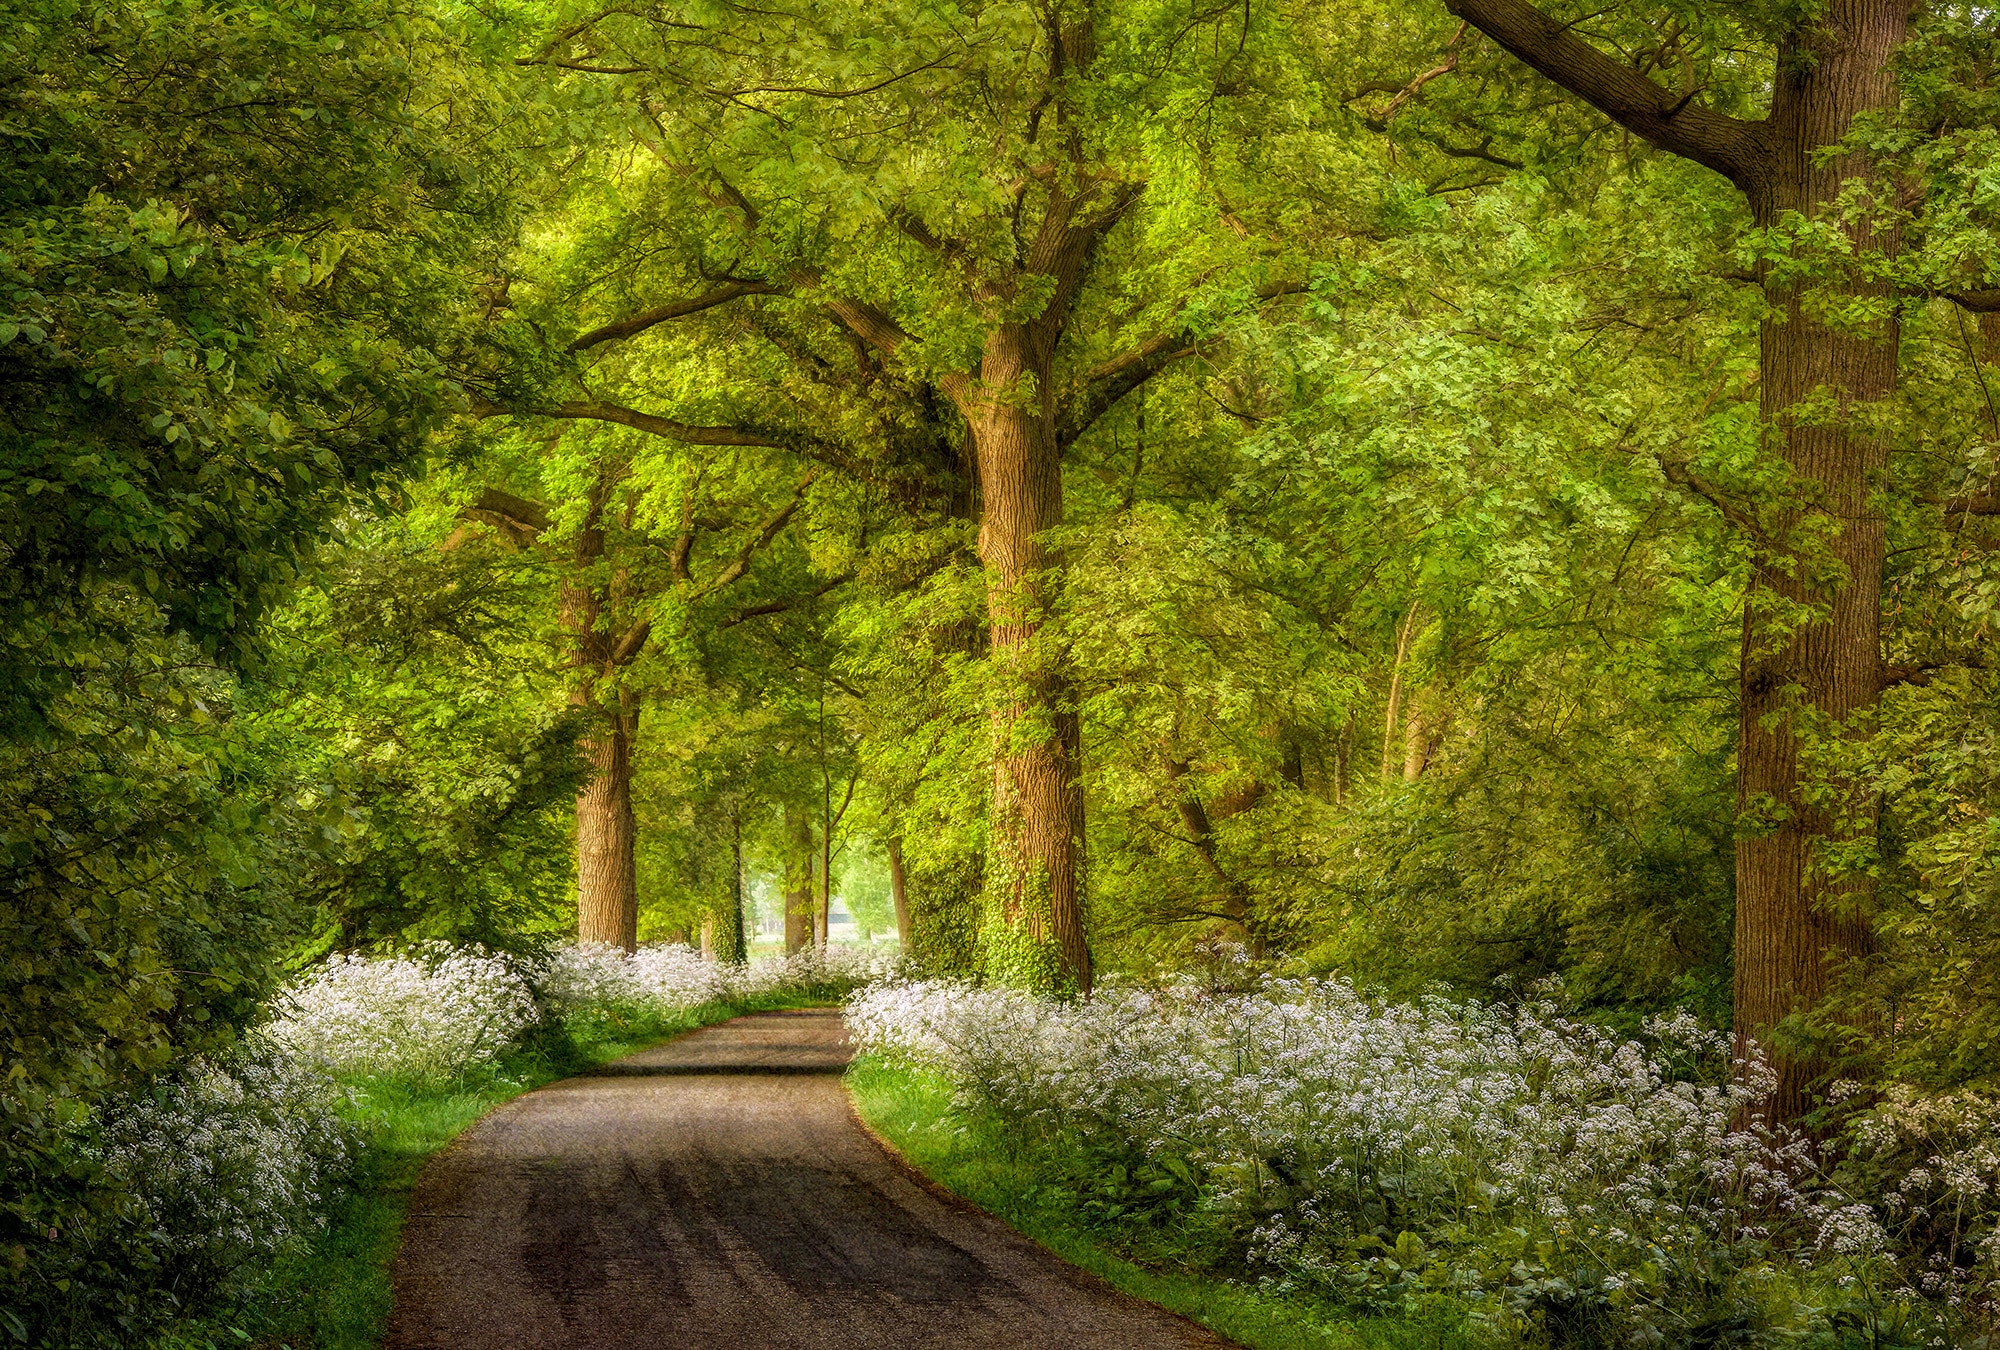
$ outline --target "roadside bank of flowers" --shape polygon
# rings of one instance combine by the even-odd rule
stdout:
[[[1732,1123],[1767,1087],[1761,1064],[1729,1062],[1727,1041],[1683,1017],[1656,1021],[1641,1041],[1621,1039],[1538,1002],[1509,1007],[1435,999],[1412,1005],[1369,1000],[1339,981],[1270,981],[1256,994],[1111,989],[1083,1003],[948,983],[879,983],[849,1001],[848,1020],[864,1051],[949,1081],[960,1109],[1037,1156],[1102,1230],[1164,1234],[1266,1288],[1330,1294],[1365,1310],[1464,1307],[1478,1337],[1503,1346],[1992,1346],[2000,1272],[2000,1102],[1893,1091],[1860,1120],[1831,1165],[1803,1141],[1757,1123]]]
[[[277,993],[231,1055],[189,1064],[75,1122],[65,1145],[77,1174],[105,1197],[101,1221],[89,1232],[49,1233],[49,1242],[74,1247],[69,1296],[51,1290],[59,1324],[74,1324],[78,1346],[94,1328],[122,1321],[132,1332],[124,1343],[148,1345],[159,1328],[173,1347],[229,1342],[292,1343],[312,1329],[295,1323],[313,1315],[284,1304],[308,1298],[321,1235],[389,1172],[390,1204],[399,1212],[410,1172],[457,1128],[512,1094],[689,1027],[763,1006],[834,1001],[889,971],[895,956],[880,949],[839,948],[732,965],[675,944],[640,949],[558,947],[535,958],[429,943],[397,955],[342,955],[308,970]],[[143,1309],[103,1304],[121,1288],[148,1290]],[[393,1138],[392,1159],[375,1158],[385,1137]],[[0,1344],[13,1325],[0,1307]],[[393,1246],[393,1221],[376,1235]]]

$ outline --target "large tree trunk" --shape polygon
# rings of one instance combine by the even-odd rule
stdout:
[[[1764,434],[1792,468],[1795,501],[1759,522],[1758,557],[1746,602],[1741,665],[1734,1019],[1739,1053],[1759,1044],[1772,1049],[1779,1082],[1765,1109],[1776,1120],[1796,1120],[1811,1108],[1811,1088],[1827,1067],[1811,1052],[1772,1043],[1783,1022],[1821,1003],[1837,966],[1871,950],[1870,894],[1864,879],[1829,873],[1821,845],[1872,832],[1875,811],[1864,802],[1837,819],[1802,793],[1801,758],[1808,737],[1857,728],[1877,701],[1881,689],[1880,598],[1885,549],[1883,520],[1869,501],[1888,459],[1886,446],[1867,424],[1896,381],[1896,335],[1887,289],[1856,265],[1847,277],[1822,281],[1823,294],[1812,298],[1764,270],[1770,310],[1760,338]],[[1833,0],[1804,12],[1776,55],[1771,116],[1762,124],[1737,121],[1660,85],[1522,0],[1446,0],[1446,5],[1540,71],[1655,143],[1724,173],[1745,192],[1758,225],[1781,225],[1792,211],[1845,233],[1857,257],[1895,248],[1894,236],[1876,231],[1865,212],[1836,207],[1844,186],[1871,173],[1866,155],[1819,156],[1847,135],[1858,115],[1895,109],[1892,58],[1907,34],[1910,0]],[[1829,327],[1823,314],[1868,312],[1883,314],[1873,333]]]
[[[1037,341],[1023,325],[1005,325],[987,343],[980,376],[983,398],[971,423],[983,508],[978,550],[987,574],[991,651],[1008,689],[994,713],[995,756],[988,886],[999,886],[1000,916],[1010,930],[1051,961],[1053,982],[1088,992],[1092,973],[1082,911],[1084,816],[1080,776],[1080,726],[1061,658],[1037,642],[1061,561],[1040,537],[1063,520],[1061,459],[1055,433],[1049,341]],[[1031,381],[1035,401],[1023,405]]]
[[[785,838],[784,925],[786,954],[792,955],[813,943],[815,899],[813,841],[810,819],[803,809],[788,805],[785,810]]]
[[[1829,874],[1819,851],[1824,842],[1873,832],[1872,804],[1839,821],[1801,794],[1802,738],[1864,718],[1881,692],[1880,621],[1886,526],[1870,499],[1887,465],[1887,445],[1866,425],[1873,406],[1892,393],[1897,371],[1897,333],[1891,316],[1869,333],[1828,327],[1797,291],[1766,282],[1773,308],[1760,337],[1764,429],[1793,471],[1799,501],[1775,520],[1776,538],[1760,554],[1746,602],[1741,668],[1738,804],[1745,825],[1737,847],[1734,996],[1738,1052],[1768,1041],[1781,1021],[1822,1001],[1837,965],[1872,949],[1867,882]],[[1867,174],[1870,166],[1859,154],[1815,162],[1815,152],[1844,138],[1856,115],[1895,106],[1891,59],[1906,34],[1907,8],[1878,0],[1834,0],[1818,23],[1779,53],[1771,123],[1775,159],[1764,191],[1750,194],[1759,225],[1777,224],[1788,211],[1824,218],[1847,181]],[[1811,1108],[1811,1086],[1827,1067],[1810,1054],[1775,1054],[1779,1085],[1768,1109],[1775,1120],[1797,1119]],[[1860,253],[1894,247],[1892,238],[1834,217]],[[1855,277],[1831,296],[1887,300],[1887,286]],[[1829,400],[1834,412],[1801,413],[1814,400]],[[1805,607],[1820,607],[1825,619],[1799,623]]]
[[[578,942],[636,948],[637,916],[636,871],[636,822],[631,801],[632,741],[637,723],[637,712],[621,696],[616,707],[600,710],[591,730],[579,740],[579,749],[592,773],[577,793]],[[575,575],[560,587],[560,616],[572,644],[571,665],[576,674],[570,697],[572,704],[588,707],[598,702],[597,687],[611,665],[599,624],[604,612],[604,595],[587,574],[603,559],[605,540],[601,519],[611,480],[606,474],[593,487],[584,524],[575,541]]]
[[[636,823],[631,797],[631,716],[622,715],[607,719],[603,729],[581,740],[581,748],[592,769],[592,776],[578,791],[576,811],[578,872],[578,942],[615,945],[630,951],[636,949],[637,909],[635,853]]]

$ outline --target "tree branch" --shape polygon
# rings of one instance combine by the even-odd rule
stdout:
[[[890,357],[904,344],[910,341],[910,335],[886,313],[865,302],[833,296],[825,301],[825,307],[839,323],[869,346]]]
[[[2000,289],[1989,289],[1977,291],[1948,293],[1947,298],[1969,312],[1981,314],[1993,314],[2000,313]]]
[[[582,351],[605,342],[629,338],[658,324],[706,310],[743,296],[781,293],[781,288],[759,281],[733,279],[701,296],[668,304],[589,331],[572,342],[568,349],[573,352]]]
[[[518,547],[534,542],[540,532],[548,528],[550,519],[547,509],[540,504],[491,487],[483,488],[478,500],[460,510],[461,517],[499,529]]]
[[[1122,399],[1164,369],[1199,350],[1193,335],[1184,329],[1172,329],[1157,334],[1090,369],[1083,378],[1083,387],[1059,416],[1057,430],[1058,444],[1065,449]],[[1255,295],[1262,301],[1305,292],[1308,288],[1304,283],[1282,282],[1259,287]]]
[[[650,636],[650,619],[642,619],[631,628],[609,654],[607,664],[614,667],[626,664],[636,657]]]
[[[712,89],[705,92],[719,97],[734,98],[763,93],[786,93],[838,100],[864,96],[944,64],[952,57],[948,54],[903,72],[888,76],[874,83],[849,89],[828,89],[815,86],[753,86],[731,90]]]
[[[1747,192],[1757,188],[1766,174],[1771,155],[1762,124],[1743,121],[1692,103],[1693,93],[1677,96],[1651,79],[1602,52],[1524,0],[1445,0],[1447,10],[1473,24],[1526,64],[1654,145],[1720,172]]]
[[[783,600],[770,602],[747,607],[719,621],[716,626],[718,630],[729,628],[755,618],[785,612],[822,597],[838,587],[853,579],[852,574],[843,574],[831,579],[810,592]]]
[[[568,401],[553,409],[539,410],[532,414],[561,419],[602,421],[626,426],[652,434],[690,444],[728,446],[747,446],[785,449],[791,447],[770,436],[733,427],[693,425],[597,400]]]
[[[1727,520],[1745,533],[1761,537],[1763,533],[1759,524],[1752,516],[1730,500],[1718,489],[1692,470],[1687,464],[1656,454],[1650,456],[1668,481],[1696,494],[1711,505]]]
[[[1084,388],[1059,417],[1056,432],[1059,447],[1066,449],[1115,405],[1167,367],[1198,351],[1193,343],[1175,346],[1187,337],[1182,331],[1157,335],[1126,354],[1096,368],[1105,374],[1091,373]]]
[[[747,574],[752,558],[775,539],[803,503],[805,491],[814,480],[810,475],[801,481],[792,499],[765,521],[754,539],[746,543],[732,562],[696,593],[697,599],[714,594],[739,580]]]

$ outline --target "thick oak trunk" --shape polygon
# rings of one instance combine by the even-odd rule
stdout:
[[[1895,382],[1897,336],[1887,287],[1865,275],[1868,255],[1894,252],[1895,237],[1875,230],[1868,211],[1836,205],[1848,186],[1864,187],[1872,167],[1864,154],[1824,155],[1847,136],[1857,116],[1896,108],[1892,58],[1908,32],[1910,0],[1833,0],[1805,11],[1776,54],[1771,115],[1761,123],[1741,122],[1666,89],[1522,0],[1445,0],[1448,6],[1540,71],[1656,144],[1723,172],[1745,192],[1758,225],[1783,228],[1792,212],[1845,233],[1854,259],[1847,276],[1819,279],[1815,296],[1764,270],[1770,309],[1760,337],[1762,410],[1766,438],[1791,467],[1795,500],[1759,523],[1758,558],[1746,600],[1741,661],[1734,1018],[1739,1053],[1759,1044],[1773,1050],[1779,1085],[1764,1109],[1777,1120],[1796,1120],[1810,1110],[1813,1085],[1829,1066],[1783,1041],[1782,1023],[1820,1004],[1840,963],[1867,954],[1872,945],[1867,884],[1827,869],[1824,843],[1863,837],[1874,828],[1874,808],[1864,803],[1836,819],[1802,792],[1802,757],[1811,736],[1860,729],[1881,690],[1880,607],[1886,532],[1869,494],[1878,489],[1888,450],[1868,424]],[[1880,314],[1873,332],[1826,322],[1826,314]]]
[[[1008,927],[1053,958],[1055,982],[1088,992],[1092,973],[1082,911],[1084,815],[1080,775],[1080,726],[1061,659],[1038,642],[1060,562],[1041,536],[1063,520],[1062,475],[1052,402],[1049,351],[1021,325],[1006,325],[988,340],[980,376],[983,400],[970,420],[983,508],[978,550],[987,575],[991,653],[1006,683],[1006,693],[993,715],[995,750],[989,885],[999,887],[1001,917]]]
[[[602,730],[581,740],[581,749],[593,773],[578,793],[576,809],[578,872],[578,941],[587,944],[599,943],[619,946],[629,951],[636,949],[637,913],[635,852],[636,824],[631,797],[630,717],[609,718]]]
[[[638,714],[621,698],[616,707],[599,711],[590,730],[579,741],[579,751],[592,772],[577,794],[578,942],[636,948],[637,916],[636,867],[636,821],[631,800],[632,746]],[[609,480],[601,478],[592,493],[587,517],[575,543],[575,574],[560,587],[560,616],[572,643],[571,666],[576,674],[570,697],[573,704],[588,707],[597,702],[598,683],[611,667],[599,622],[604,612],[604,595],[589,574],[603,558],[604,540],[601,517]]]
[[[1872,806],[1839,821],[1801,795],[1802,738],[1867,716],[1881,692],[1880,620],[1886,525],[1871,499],[1887,463],[1887,445],[1868,425],[1870,412],[1895,387],[1898,336],[1891,316],[1869,331],[1829,326],[1819,317],[1828,299],[1888,300],[1887,286],[1855,276],[1818,302],[1766,281],[1773,309],[1761,333],[1761,396],[1765,431],[1792,470],[1798,501],[1773,521],[1775,538],[1761,552],[1746,602],[1741,663],[1734,992],[1738,1052],[1769,1039],[1782,1021],[1821,1002],[1839,963],[1871,950],[1867,883],[1828,873],[1821,844],[1874,830]],[[1774,161],[1750,202],[1759,225],[1780,224],[1786,212],[1825,218],[1846,184],[1870,171],[1860,155],[1816,161],[1816,152],[1843,139],[1857,115],[1895,106],[1891,59],[1906,33],[1907,8],[1878,0],[1834,0],[1814,28],[1779,53],[1771,125]],[[1812,1084],[1826,1068],[1811,1055],[1776,1053],[1779,1086],[1768,1109],[1774,1119],[1795,1120],[1810,1110]],[[1862,221],[1842,225],[1860,254],[1895,244]],[[1825,617],[1800,621],[1812,609]]]

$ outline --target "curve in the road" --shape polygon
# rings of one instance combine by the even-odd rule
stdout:
[[[396,1266],[390,1350],[910,1350],[919,1346],[964,1350],[1129,1350],[1227,1345],[1194,1324],[1113,1290],[983,1215],[951,1204],[922,1187],[857,1124],[838,1075],[850,1055],[838,1012],[796,1012],[741,1017],[524,1096],[491,1113],[430,1162],[418,1182]]]

